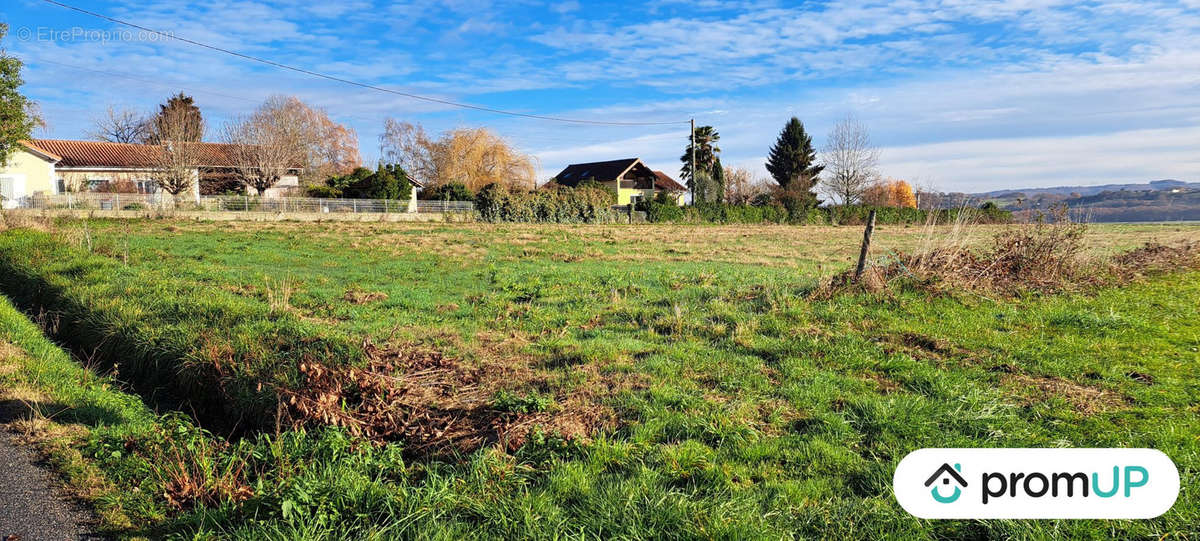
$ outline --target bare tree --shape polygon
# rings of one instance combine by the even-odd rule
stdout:
[[[744,168],[732,168],[726,167],[724,172],[725,186],[725,199],[727,203],[742,205],[751,203],[756,198],[766,192],[766,186],[764,182],[750,171]]]
[[[853,204],[860,201],[865,190],[875,182],[878,177],[879,150],[871,141],[867,127],[855,118],[849,115],[835,125],[829,136],[822,153],[822,157],[825,168],[821,186],[822,192],[839,204]]]
[[[308,144],[312,138],[309,115],[302,103],[294,97],[272,96],[250,116],[237,118],[226,124],[223,135],[224,141],[229,144],[230,157],[241,180],[247,187],[254,188],[260,195],[273,186],[293,170],[304,168],[308,162]]]
[[[420,126],[387,117],[384,122],[384,133],[379,136],[381,156],[387,162],[398,164],[411,176],[423,181],[432,181],[436,175],[433,154],[435,148],[434,141],[426,135],[424,129]]]
[[[922,177],[914,177],[912,184],[914,189],[917,204],[917,208],[927,210],[939,208],[941,198],[935,182],[932,178]]]
[[[119,110],[110,105],[107,109],[105,116],[97,118],[93,121],[93,129],[88,135],[95,140],[118,143],[141,143],[149,137],[149,125],[147,119],[134,110],[125,108]]]
[[[348,174],[361,165],[362,161],[358,146],[358,137],[353,129],[333,121],[324,110],[306,107],[309,113],[308,134],[305,138],[307,151],[304,179],[310,182],[323,181],[329,177]]]
[[[152,164],[152,177],[159,187],[177,200],[179,194],[192,189],[198,181],[198,170],[204,159],[204,146],[191,140],[195,129],[194,120],[183,114],[161,115],[156,123],[156,133],[160,143],[156,145],[142,147],[142,151],[147,153],[146,160]]]
[[[494,183],[502,184],[510,188],[529,189],[536,184],[536,168],[534,158],[519,152],[503,138],[484,128],[461,128],[445,132],[436,139],[429,138],[421,126],[387,119],[384,133],[380,138],[383,158],[400,165],[413,177],[425,182],[427,186],[434,187],[450,183],[461,183],[473,191]]]

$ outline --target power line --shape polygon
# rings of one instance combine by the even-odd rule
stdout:
[[[156,81],[121,73],[84,67],[40,58],[36,58],[30,62],[40,64],[49,64],[76,70],[135,81],[164,88],[179,89],[185,90],[193,94],[205,94],[250,102],[257,102],[258,100],[242,96],[238,96],[206,90],[199,90],[187,87],[177,83],[162,81]]]
[[[551,121],[581,124],[623,126],[654,126],[686,124],[691,121],[655,122],[620,122],[574,119],[515,112],[458,102],[414,94],[368,84],[297,67],[266,59],[245,54],[149,28],[53,0],[42,0],[43,2],[121,25],[148,32],[167,39],[172,39],[214,51],[274,67],[345,84],[406,97],[412,99],[497,114]]]

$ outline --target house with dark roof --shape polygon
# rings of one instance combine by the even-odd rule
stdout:
[[[553,178],[553,182],[563,186],[574,187],[586,181],[594,181],[614,190],[617,194],[617,203],[624,205],[652,199],[659,193],[668,193],[678,205],[686,191],[684,187],[663,172],[650,169],[637,157],[617,160],[571,164]]]
[[[93,141],[37,139],[21,142],[6,166],[0,168],[0,203],[7,208],[15,207],[24,199],[39,194],[53,195],[68,192],[109,192],[150,194],[158,191],[154,176],[162,149],[155,145],[116,143]],[[215,143],[185,143],[198,146],[200,159],[195,171],[192,196],[197,198],[202,194],[220,193],[241,186],[236,176],[236,163],[230,145]],[[298,168],[264,193],[266,198],[281,195],[299,187]]]

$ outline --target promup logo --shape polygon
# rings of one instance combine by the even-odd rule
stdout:
[[[1049,518],[1153,518],[1169,510],[1179,494],[1179,474],[1173,462],[1163,453],[1150,449],[923,449],[907,455],[897,467],[894,478],[894,490],[898,501],[909,513],[922,518],[1001,518],[1016,519]]]
[[[962,492],[960,488],[966,488],[968,485],[967,481],[960,475],[962,465],[956,462],[952,468],[948,463],[943,463],[941,467],[931,476],[925,481],[924,485],[928,487],[932,485],[940,478],[943,485],[949,485],[952,480],[959,485],[953,488],[953,493],[949,496],[943,496],[939,493],[939,489],[936,485],[931,489],[931,493],[934,500],[940,503],[952,503],[959,499]]]

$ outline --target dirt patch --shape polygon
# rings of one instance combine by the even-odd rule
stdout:
[[[862,378],[873,384],[878,392],[882,394],[891,394],[900,391],[902,388],[900,384],[877,373],[872,372],[870,373],[863,374]]]
[[[888,334],[878,339],[886,353],[892,354],[899,353],[906,354],[914,358],[927,358],[940,359],[947,355],[955,352],[953,345],[947,340],[927,336],[913,332],[905,332],[901,333]]]
[[[1120,394],[1100,388],[1083,385],[1059,377],[1032,376],[1021,374],[1008,374],[1001,379],[1002,384],[1018,388],[1027,406],[1056,398],[1060,398],[1070,404],[1079,414],[1090,415],[1124,408],[1128,401]]]
[[[408,451],[416,455],[446,455],[469,452],[487,445],[496,445],[509,451],[522,445],[535,426],[570,440],[585,440],[598,431],[614,428],[618,420],[616,413],[603,403],[607,397],[638,384],[635,378],[603,373],[595,366],[578,367],[586,373],[585,382],[569,393],[560,391],[548,407],[518,411],[506,410],[496,405],[497,394],[504,391],[515,397],[549,388],[550,373],[533,369],[528,359],[486,356],[474,365],[443,355],[438,351],[412,344],[382,347],[367,343],[364,347],[368,363],[360,367],[331,367],[315,362],[302,363],[299,368],[305,382],[297,388],[282,391],[286,411],[281,412],[283,421],[294,427],[316,423],[343,427],[353,434],[378,442],[404,442]]]
[[[370,292],[359,290],[349,290],[344,294],[343,299],[353,304],[360,305],[382,300],[388,299],[388,294],[381,292]]]

